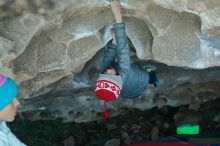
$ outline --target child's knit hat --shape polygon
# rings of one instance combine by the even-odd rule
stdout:
[[[104,106],[105,110],[103,114],[103,116],[106,120],[109,116],[109,113],[106,108],[106,102],[112,101],[116,99],[117,99],[121,92],[122,88],[122,80],[120,75],[116,75],[100,74],[98,79],[96,83],[96,90],[95,88],[96,95],[98,98],[104,100]]]
[[[2,110],[4,108],[13,101],[13,99],[17,96],[18,92],[18,88],[14,80],[12,80],[12,79],[1,74],[0,75],[0,110]]]

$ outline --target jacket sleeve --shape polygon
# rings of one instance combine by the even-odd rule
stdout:
[[[100,67],[99,71],[102,72],[106,71],[115,61],[116,55],[116,47],[117,49],[116,45],[112,44],[112,40],[110,40],[105,47],[105,49],[102,61],[100,65]]]
[[[0,138],[0,146],[9,146],[5,141]]]
[[[125,24],[123,23],[115,23],[113,26],[115,30],[115,34],[117,46],[117,52],[118,62],[120,73],[122,77],[122,79],[124,82],[127,78],[128,73],[130,69],[131,64],[130,59],[130,52],[129,48],[128,41],[125,30]]]
[[[0,126],[0,146],[27,146],[21,142],[11,131],[8,127],[5,122],[2,122]]]
[[[19,140],[10,130],[10,133],[8,133],[8,137],[10,145],[11,146],[11,145],[16,146],[28,146],[26,145]]]
[[[0,131],[0,146],[9,146],[8,141],[8,140],[5,134]]]
[[[5,128],[7,131],[7,137],[9,145],[10,146],[28,146],[26,145],[19,140],[11,131],[7,126],[5,123]]]

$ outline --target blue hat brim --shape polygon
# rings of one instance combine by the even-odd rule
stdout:
[[[0,110],[1,110],[7,106],[7,105],[11,103],[18,94],[18,87],[14,81],[12,79],[8,78],[7,79],[5,83],[4,83],[2,87],[0,87]]]

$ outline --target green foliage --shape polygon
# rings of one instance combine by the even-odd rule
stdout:
[[[201,108],[200,111],[203,119],[205,123],[208,123],[214,120],[212,119],[220,113],[214,108],[208,107],[203,107],[205,108]]]
[[[38,121],[31,121],[19,119],[19,118],[14,122],[9,125],[14,133],[20,139],[26,144],[32,146],[63,146],[62,142],[71,136],[73,136],[75,141],[75,145],[80,146],[95,146],[104,145],[105,142],[111,139],[120,139],[123,145],[122,133],[125,132],[132,136],[132,142],[137,142],[138,137],[143,139],[142,143],[150,139],[150,134],[153,126],[157,126],[160,130],[160,135],[171,135],[175,133],[175,127],[173,119],[173,115],[178,110],[173,108],[167,108],[167,110],[159,111],[155,108],[145,112],[134,109],[127,109],[123,112],[123,116],[119,116],[108,120],[100,120],[92,122],[86,123],[73,123],[75,122],[67,123],[63,123],[61,119],[54,120]],[[218,114],[217,109],[212,106],[206,106],[199,109],[203,119],[204,123],[200,124],[201,131],[209,131],[208,126],[213,122],[213,118]],[[139,127],[136,134],[132,128],[133,125],[137,125]],[[164,123],[169,123],[168,129],[164,127]],[[113,125],[115,128],[109,130],[109,125]],[[140,142],[138,139],[138,143]]]
[[[66,123],[62,123],[61,119],[56,119],[58,120],[39,121],[33,122],[27,120],[21,121],[17,121],[11,124],[10,125],[15,133],[28,145],[35,146],[49,146],[47,145],[53,146],[57,146],[54,144],[58,144],[70,135],[71,135],[70,131],[68,130],[71,128],[71,124]],[[76,135],[78,136],[79,135],[79,131]]]
[[[150,128],[151,128],[151,125],[149,121],[145,118],[141,116],[137,119],[137,123],[143,128],[147,128],[145,129]]]
[[[102,133],[96,133],[93,139],[95,139],[91,141],[90,146],[104,145],[103,144],[105,143],[106,139],[106,134]]]

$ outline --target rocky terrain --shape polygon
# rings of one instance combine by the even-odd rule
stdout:
[[[172,136],[177,136],[176,131],[177,126],[184,124],[200,124],[200,134],[209,137],[219,137],[220,123],[220,117],[219,110],[220,99],[215,100],[202,104],[199,110],[197,111],[191,109],[187,106],[174,107],[165,106],[159,109],[158,108],[154,108],[147,111],[142,111],[133,108],[125,109],[120,109],[121,115],[110,119],[106,121],[104,120],[98,120],[93,122],[79,123],[71,122],[63,123],[61,119],[53,120],[42,120],[33,122],[25,119],[25,115],[18,115],[16,122],[10,125],[18,137],[27,144],[33,146],[96,146],[116,146],[130,144],[135,144],[148,142],[153,140],[155,141],[160,138],[164,138]]]
[[[48,145],[52,146],[97,145],[114,145],[144,142],[151,139],[175,134],[177,124],[192,123],[200,123],[202,127],[202,133],[219,130],[219,108],[220,84],[220,0],[121,0],[123,17],[126,24],[126,29],[130,44],[132,62],[141,66],[152,65],[157,68],[156,72],[161,85],[157,88],[150,86],[135,100],[126,99],[121,97],[117,100],[108,104],[112,118],[108,121],[102,121],[101,112],[103,111],[102,102],[95,97],[94,90],[95,82],[98,76],[98,70],[105,44],[111,39],[110,30],[114,21],[110,8],[109,0],[0,0],[0,72],[15,79],[19,85],[20,91],[19,98],[22,104],[18,111],[19,115],[15,123],[11,124],[12,130],[30,146]]]
[[[111,119],[107,122],[102,121],[101,114],[103,110],[102,101],[98,100],[94,93],[94,87],[98,74],[99,65],[102,58],[103,48],[111,38],[110,30],[114,21],[110,8],[110,2],[105,0],[0,0],[0,72],[15,79],[19,85],[20,91],[19,98],[22,104],[18,111],[20,115],[14,125],[15,132],[30,145],[64,145],[65,139],[72,144],[81,145],[112,145],[111,142],[126,144],[134,142],[143,142],[149,139],[174,134],[176,124],[183,121],[190,122],[203,122],[206,132],[219,128],[219,108],[203,105],[209,102],[219,100],[220,92],[220,0],[122,0],[123,18],[126,24],[126,29],[130,44],[132,62],[141,66],[152,65],[157,68],[157,74],[161,85],[157,88],[150,86],[135,100],[126,99],[121,97],[117,100],[108,104],[108,107],[111,111]],[[204,124],[204,118],[206,114],[210,122]],[[52,134],[50,132],[57,128],[58,133]],[[185,119],[189,113],[194,114]]]

